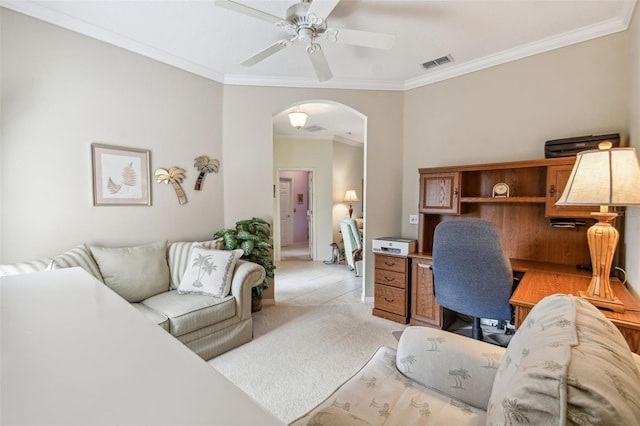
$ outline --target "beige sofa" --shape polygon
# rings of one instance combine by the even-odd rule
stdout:
[[[362,369],[323,402],[292,424],[297,425],[513,425],[517,424],[554,425],[576,424],[625,425],[640,425],[640,357],[631,353],[626,342],[616,327],[594,307],[583,299],[566,295],[554,295],[546,298],[535,306],[506,349],[440,330],[422,327],[409,327],[402,334],[397,351],[387,347],[380,348]]]
[[[205,249],[218,249],[221,241],[214,240],[201,243],[187,242],[176,242],[169,244],[162,242],[133,247],[113,248],[80,245],[71,250],[51,258],[45,258],[23,263],[0,265],[0,276],[72,267],[81,267],[128,301],[134,308],[153,321],[204,359],[209,359],[251,340],[253,335],[251,309],[251,288],[264,280],[265,272],[263,266],[241,260],[231,259],[221,267],[209,266],[209,272],[220,272],[227,283],[227,290],[215,297],[203,294],[181,294],[181,280],[193,262],[194,247]],[[231,252],[215,251],[218,255],[228,256]],[[229,271],[222,271],[227,266]]]

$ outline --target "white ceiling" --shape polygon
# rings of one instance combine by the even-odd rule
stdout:
[[[453,0],[443,1],[421,0],[342,0],[327,19],[328,26],[394,34],[397,42],[390,51],[319,41],[333,72],[333,79],[318,83],[302,43],[296,43],[251,67],[242,67],[240,62],[275,42],[289,37],[283,29],[272,24],[215,5],[214,1],[123,0],[119,1],[77,0],[73,1],[1,1],[2,6],[124,48],[219,82],[230,84],[387,90],[406,90],[546,51],[624,30],[628,27],[636,0]],[[364,137],[362,128],[359,132],[349,126],[363,123],[362,119],[351,113],[336,116],[329,113],[326,106],[313,105],[308,107],[326,115],[327,122],[315,121],[311,114],[308,123],[328,128],[327,134],[356,141]],[[286,9],[298,1],[264,0],[235,0],[241,4],[284,18]],[[287,127],[282,115],[275,119],[274,134],[300,135],[308,132]],[[452,55],[454,62],[426,71],[420,64],[445,55]]]

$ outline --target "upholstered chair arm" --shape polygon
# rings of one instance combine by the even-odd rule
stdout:
[[[485,411],[491,394],[495,376],[505,349],[500,347],[449,332],[425,327],[409,327],[403,331],[398,346],[396,365],[400,372],[411,379],[425,386],[445,394],[455,399]]]
[[[231,295],[233,295],[236,301],[236,311],[238,316],[243,320],[251,317],[252,293],[252,289],[263,281],[265,277],[265,271],[263,267],[255,263],[242,260],[238,260],[235,265],[231,288]]]

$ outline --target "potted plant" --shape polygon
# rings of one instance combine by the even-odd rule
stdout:
[[[259,311],[262,306],[262,294],[265,289],[269,288],[269,280],[274,278],[275,263],[273,263],[272,256],[273,245],[271,243],[271,225],[262,219],[253,217],[255,218],[237,221],[235,229],[222,229],[215,233],[213,239],[222,238],[224,242],[224,250],[242,249],[244,253],[240,258],[263,266],[266,272],[266,276],[262,283],[252,288],[252,311]]]

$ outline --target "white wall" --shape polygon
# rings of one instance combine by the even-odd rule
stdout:
[[[417,237],[417,225],[408,224],[408,215],[418,213],[418,168],[436,166],[483,163],[544,158],[544,142],[549,139],[596,134],[620,132],[624,138],[627,132],[628,33],[620,33],[552,51],[406,92],[404,110],[404,160],[402,231],[404,236]]]
[[[627,116],[629,139],[630,145],[640,152],[640,7],[636,6],[629,32],[629,71],[628,75],[629,93]],[[626,254],[626,267],[630,285],[635,294],[640,297],[640,206],[627,207],[625,237],[626,247],[622,247]]]
[[[222,115],[222,85],[52,25],[1,8],[1,146],[0,179],[1,189],[0,262],[7,263],[55,255],[82,242],[109,245],[132,245],[161,240],[193,240],[209,238],[224,223],[222,202],[223,174],[227,165],[222,155],[221,135]],[[172,187],[152,182],[152,206],[94,207],[92,200],[91,142],[97,142],[151,150],[151,168],[179,166],[186,170],[187,178],[183,185],[189,203],[180,207]],[[206,176],[202,191],[193,190],[197,174],[192,161],[201,154],[221,159],[221,173]]]

